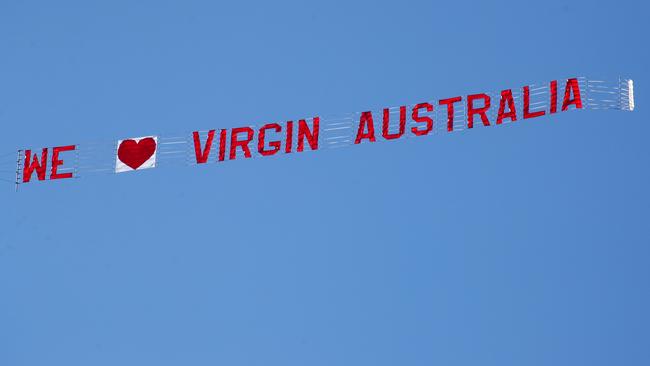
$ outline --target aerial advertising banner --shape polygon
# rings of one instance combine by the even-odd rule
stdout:
[[[258,124],[194,131],[176,136],[153,135],[123,138],[112,141],[71,144],[60,146],[20,149],[14,156],[16,186],[30,182],[77,178],[90,174],[103,173],[116,174],[179,165],[217,164],[222,162],[337,148],[378,142],[421,137],[448,132],[457,132],[478,127],[497,126],[574,110],[591,109],[610,109],[632,111],[634,107],[633,80],[619,79],[614,81],[594,80],[582,76],[490,92],[447,97],[408,105],[395,106],[328,117],[317,115],[308,118],[286,121],[266,121]],[[10,154],[0,155],[6,160]]]

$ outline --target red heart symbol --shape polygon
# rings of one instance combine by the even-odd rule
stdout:
[[[156,152],[156,142],[152,137],[142,139],[137,142],[131,139],[122,141],[118,149],[118,158],[125,164],[135,170],[150,158]]]

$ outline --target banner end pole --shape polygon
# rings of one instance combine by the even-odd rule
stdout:
[[[635,107],[634,100],[634,89],[633,80],[631,79],[629,80],[628,81],[628,100],[629,110],[632,111],[633,111]]]
[[[17,152],[16,170],[15,187],[15,191],[17,192],[19,184],[20,184],[19,180],[20,172],[20,168],[21,154],[22,150],[20,148]]]

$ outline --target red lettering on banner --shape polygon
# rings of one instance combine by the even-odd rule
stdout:
[[[496,124],[501,124],[504,118],[510,118],[512,122],[517,120],[516,116],[516,112],[515,105],[511,89],[507,89],[502,91],[501,92],[501,96]],[[509,111],[506,114],[505,112],[506,101],[508,106]]]
[[[372,113],[373,112],[367,111],[361,113],[359,125],[357,134],[355,140],[354,144],[359,144],[362,139],[369,139],[370,142],[376,142],[374,131],[374,125]],[[365,131],[367,127],[368,131],[366,133]]]
[[[390,140],[399,138],[403,135],[405,131],[406,119],[406,106],[400,106],[399,110],[400,110],[399,128],[398,132],[393,134],[389,133],[390,112],[390,108],[383,108],[383,114],[382,135],[386,140]]]
[[[556,113],[557,111],[557,82],[558,81],[554,80],[550,82],[550,114]]]
[[[462,101],[462,97],[458,96],[456,97],[439,100],[439,105],[446,105],[447,107],[447,129],[449,132],[453,131],[454,115],[454,103],[456,103]]]
[[[304,140],[306,136],[309,145],[312,150],[318,150],[319,130],[319,124],[320,120],[319,117],[314,117],[312,130],[309,130],[307,123],[304,119],[299,120],[298,131],[298,143],[297,152],[304,152]]]
[[[208,134],[204,149],[202,151],[201,147],[200,136],[198,131],[193,131],[193,137],[196,160],[197,164],[202,164],[207,162],[211,149],[215,132],[215,130],[209,130]]]
[[[287,124],[285,146],[285,153],[291,153],[293,140],[293,121],[288,121]]]
[[[523,89],[523,105],[524,103],[523,110],[523,118],[526,119],[538,117],[545,115],[545,111],[542,111],[530,112],[530,90],[529,86],[524,86]]]
[[[236,151],[237,147],[241,147],[244,154],[245,158],[251,158],[251,153],[248,144],[252,141],[254,136],[254,132],[252,128],[248,127],[240,127],[231,129],[231,138],[229,159],[233,161],[236,157]],[[246,139],[242,140],[237,139],[240,133],[246,133],[247,135]]]
[[[73,172],[64,173],[58,174],[58,167],[64,164],[63,160],[59,159],[59,154],[62,152],[75,150],[75,145],[70,145],[66,146],[54,147],[52,154],[51,171],[50,178],[51,180],[73,178]]]
[[[40,162],[36,154],[32,156],[31,150],[25,150],[25,159],[23,173],[23,182],[26,183],[30,181],[34,169],[37,173],[37,179],[43,181],[46,177],[47,162],[48,154],[48,149],[43,147]]]
[[[226,146],[227,130],[225,129],[221,129],[220,131],[219,152],[218,160],[220,161],[224,161],[225,159],[225,150]]]
[[[433,119],[427,116],[421,117],[419,115],[419,110],[423,108],[428,112],[432,112],[434,108],[430,103],[419,103],[413,107],[412,112],[412,117],[413,121],[418,122],[416,123],[426,122],[426,129],[420,130],[416,127],[411,128],[412,133],[418,136],[423,136],[427,134],[432,131],[433,127]]]
[[[577,78],[572,78],[567,80],[567,84],[566,84],[564,97],[562,107],[562,111],[566,111],[568,109],[569,105],[574,104],[578,109],[582,109],[582,104],[579,85]],[[570,100],[571,93],[573,94],[574,98]]]
[[[282,129],[280,125],[276,123],[271,123],[265,125],[259,129],[258,142],[258,152],[264,156],[270,156],[276,154],[281,148],[281,141],[275,141],[269,142],[269,146],[273,148],[268,150],[265,147],[266,131],[271,129],[277,132],[281,132]]]
[[[490,98],[487,94],[482,93],[478,94],[468,95],[467,100],[468,119],[467,121],[468,123],[467,128],[473,128],[474,116],[476,114],[480,115],[482,122],[484,126],[490,126],[490,123],[486,114],[490,107]],[[479,108],[474,108],[474,101],[478,99],[483,99],[484,103],[484,106]]]

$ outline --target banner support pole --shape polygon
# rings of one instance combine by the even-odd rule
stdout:
[[[19,179],[20,168],[21,154],[22,150],[19,149],[17,152],[17,159],[16,164],[17,162],[16,169],[15,187],[15,191],[17,192],[19,184],[20,184]]]

